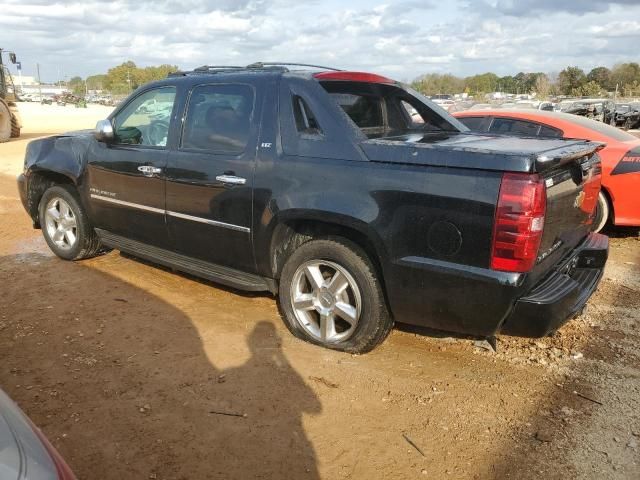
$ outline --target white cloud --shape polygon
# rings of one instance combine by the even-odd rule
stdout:
[[[337,0],[299,2],[292,0],[186,0],[180,3],[167,0],[94,0],[51,3],[43,0],[0,0],[0,46],[16,51],[22,61],[24,74],[34,74],[36,62],[40,64],[44,79],[54,80],[60,71],[67,76],[99,73],[126,60],[132,60],[141,65],[171,63],[187,69],[203,64],[247,64],[258,60],[295,61],[335,65],[342,68],[376,71],[403,79],[410,79],[427,72],[450,72],[461,75],[493,71],[503,75],[514,74],[523,69],[544,72],[557,71],[567,65],[577,65],[589,69],[595,66],[637,60],[637,46],[640,40],[640,8],[637,1],[623,0],[615,2],[563,2],[559,0],[511,0],[477,1],[455,0],[450,2],[398,1],[372,2],[368,0],[341,2]]]

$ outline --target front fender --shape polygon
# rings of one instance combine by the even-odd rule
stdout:
[[[74,184],[78,184],[84,172],[87,161],[87,154],[92,137],[87,132],[79,132],[74,134],[68,134],[35,140],[28,144],[25,156],[24,170],[27,176],[34,172],[45,171],[52,172],[63,175],[71,180]]]

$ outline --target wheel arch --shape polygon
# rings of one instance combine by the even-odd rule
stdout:
[[[613,196],[611,194],[607,186],[601,185],[601,193],[604,195],[609,207],[609,218],[606,220],[611,222],[611,224],[615,225],[615,208],[613,200]]]
[[[363,250],[371,260],[379,275],[380,281],[384,286],[382,257],[384,259],[384,248],[381,241],[363,221],[340,215],[331,216],[324,213],[315,212],[304,215],[292,215],[279,218],[272,229],[269,245],[269,264],[273,278],[278,279],[286,261],[294,250],[304,243],[316,238],[336,236],[344,238],[355,244]]]
[[[74,179],[62,173],[49,170],[33,170],[29,172],[27,187],[27,210],[33,221],[35,228],[40,228],[39,209],[40,202],[46,190],[55,185],[67,185],[76,186]]]

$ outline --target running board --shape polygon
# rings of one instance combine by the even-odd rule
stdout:
[[[113,248],[134,256],[186,273],[234,288],[247,291],[269,291],[275,294],[277,290],[275,281],[241,271],[211,263],[123,237],[101,229],[95,229],[103,245]]]

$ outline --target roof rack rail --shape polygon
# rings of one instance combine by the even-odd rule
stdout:
[[[225,69],[241,69],[246,68],[241,66],[221,65],[204,65],[193,69],[194,72],[199,72],[212,70]]]
[[[309,67],[327,70],[336,71],[342,71],[336,68],[318,65],[312,64],[301,63],[281,62],[256,62],[247,66],[246,68],[251,69],[255,69],[262,68],[266,66],[285,66],[283,67],[292,66],[296,66]]]
[[[265,69],[289,71],[288,66],[297,66],[308,67],[339,72],[343,70],[330,67],[311,64],[283,62],[256,62],[246,66],[228,65],[205,65],[195,68],[190,71],[178,71],[168,74],[168,77],[176,77],[185,76],[193,74],[212,73],[216,73],[231,70],[252,70]]]
[[[204,66],[197,67],[192,70],[186,71],[178,71],[168,74],[168,77],[174,77],[185,76],[196,73],[215,73],[220,71],[244,69],[245,67],[240,66],[220,65],[202,65]]]

